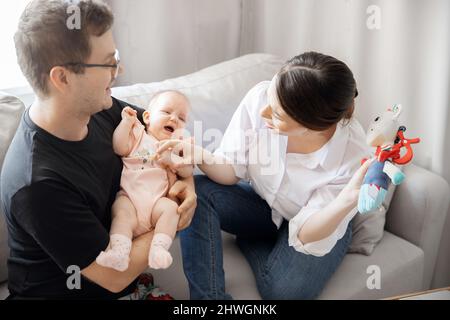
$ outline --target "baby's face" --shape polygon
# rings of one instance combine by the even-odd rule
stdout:
[[[189,103],[185,97],[179,94],[172,92],[167,92],[160,94],[152,104],[151,110],[144,112],[143,118],[147,127],[147,131],[153,135],[158,140],[171,139],[176,134],[182,135],[182,129],[185,128],[189,109]]]

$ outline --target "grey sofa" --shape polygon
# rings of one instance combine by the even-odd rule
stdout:
[[[319,299],[376,299],[450,285],[450,244],[445,236],[450,233],[450,220],[447,216],[450,191],[447,182],[439,176],[416,165],[410,165],[405,168],[407,178],[403,184],[397,187],[387,214],[384,234],[380,242],[370,256],[359,254],[347,254],[343,262],[322,293]],[[157,91],[170,88],[181,90],[190,98],[193,106],[192,114],[194,119],[202,122],[203,129],[216,128],[223,132],[234,110],[246,92],[259,81],[270,79],[276,72],[283,62],[279,57],[262,54],[252,54],[219,64],[189,75],[156,83],[141,84],[125,87],[115,88],[113,94],[119,98],[141,106],[147,105],[152,95]],[[251,269],[235,245],[233,236],[224,232],[225,269],[227,290],[237,299],[260,299]],[[174,257],[174,265],[167,270],[150,271],[155,275],[155,282],[178,299],[189,299],[188,288],[183,272],[179,242],[177,239],[171,250]],[[7,114],[17,120],[22,110],[14,111],[21,102],[16,99],[6,96],[0,96],[2,100],[0,112],[1,134],[1,162],[12,135],[6,132],[13,132],[17,121],[12,121]],[[5,228],[2,214],[0,218],[0,282],[5,281],[0,286],[0,299],[7,295],[6,284],[6,261],[7,247],[5,241]],[[381,289],[368,289],[368,266],[379,266],[381,273]],[[16,108],[3,108],[10,105]]]

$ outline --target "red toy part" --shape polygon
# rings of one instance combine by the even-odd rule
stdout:
[[[403,165],[411,161],[413,157],[413,152],[411,144],[415,144],[420,142],[420,138],[408,139],[404,138],[403,130],[399,130],[397,134],[398,138],[399,138],[399,142],[391,147],[383,149],[377,146],[376,155],[381,163],[389,159],[391,159],[394,163]],[[400,157],[400,151],[402,147],[406,147],[406,154],[402,157]]]
[[[405,164],[411,161],[413,156],[413,152],[412,149],[411,144],[416,144],[420,142],[420,138],[408,139],[404,138],[404,134],[402,130],[399,130],[398,135],[399,139],[400,137],[400,141],[398,144],[402,145],[398,148],[405,147],[406,147],[407,151],[405,155],[402,157],[397,159],[393,159],[394,163],[399,164]]]

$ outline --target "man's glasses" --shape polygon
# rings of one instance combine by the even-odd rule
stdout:
[[[88,68],[98,67],[105,68],[110,68],[114,69],[114,79],[117,78],[119,72],[120,66],[120,57],[119,52],[116,48],[114,58],[116,62],[115,64],[89,64],[78,62],[72,62],[66,63],[60,66],[78,66]]]

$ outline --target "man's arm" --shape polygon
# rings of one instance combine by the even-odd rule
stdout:
[[[122,272],[100,266],[95,261],[87,267],[81,271],[82,275],[102,287],[112,292],[117,293],[122,291],[148,267],[148,253],[150,248],[150,244],[153,236],[153,232],[142,235],[134,240],[131,251],[129,267],[126,271]],[[194,182],[192,175],[176,182],[169,192],[171,196],[179,198],[182,203],[179,208],[180,219],[179,226],[179,230],[183,229],[189,226],[196,208],[196,198]]]
[[[82,271],[82,275],[107,290],[114,292],[119,292],[131,284],[138,275],[147,268],[149,247],[152,239],[152,233],[148,233],[134,240],[130,258],[130,268],[124,272],[119,272],[97,265],[95,261],[97,256],[107,247],[110,239],[108,231],[102,224],[82,198],[77,192],[65,185],[63,181],[49,180],[50,179],[34,183],[30,186],[21,190],[14,199],[21,204],[16,206],[18,210],[13,214],[20,224],[35,240],[43,251],[47,253],[63,272],[70,266],[74,265],[79,267]]]
[[[153,232],[149,232],[133,240],[130,256],[129,268],[125,272],[120,272],[113,269],[100,266],[95,261],[87,267],[81,271],[82,275],[102,287],[114,293],[118,293],[122,291],[148,267],[148,255],[151,241],[153,236]]]

